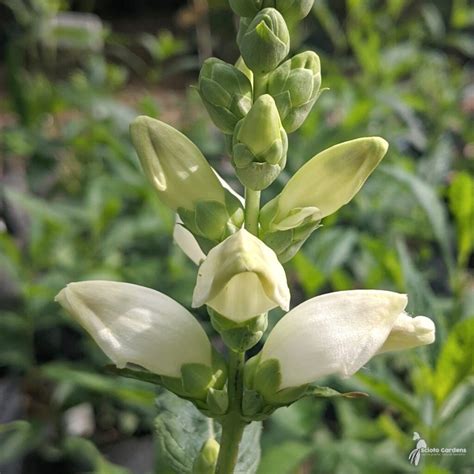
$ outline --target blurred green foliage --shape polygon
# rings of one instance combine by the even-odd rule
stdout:
[[[387,157],[352,203],[327,219],[287,268],[293,290],[293,302],[321,293],[352,288],[380,288],[409,293],[410,311],[434,317],[438,329],[435,345],[406,353],[381,356],[351,380],[330,380],[331,385],[342,391],[362,390],[370,394],[368,399],[305,400],[278,412],[264,427],[260,474],[325,473],[345,474],[421,472],[407,462],[416,430],[430,446],[471,448],[465,456],[422,456],[421,471],[426,474],[473,472],[474,407],[472,397],[474,330],[474,279],[471,272],[474,222],[474,91],[472,59],[474,55],[474,9],[467,0],[435,1],[317,0],[312,15],[298,32],[295,52],[313,48],[321,57],[324,92],[300,132],[290,136],[289,165],[279,184],[311,157],[335,143],[366,135],[381,135],[392,144]],[[120,99],[138,74],[150,82],[159,81],[168,70],[163,61],[183,53],[176,71],[188,70],[197,60],[187,45],[166,32],[137,35],[142,57],[100,23],[92,23],[98,41],[63,45],[64,31],[44,37],[45,27],[66,4],[42,0],[14,2],[2,0],[14,10],[15,24],[9,32],[5,53],[8,97],[0,113],[7,118],[1,129],[0,250],[0,458],[2,472],[120,473],[141,472],[170,473],[155,442],[156,460],[153,468],[120,467],[106,459],[109,446],[132,440],[145,441],[154,433],[154,388],[134,380],[111,377],[105,373],[106,356],[54,305],[53,297],[67,282],[88,279],[114,279],[156,288],[189,306],[196,271],[170,240],[174,217],[161,205],[143,179],[128,136],[128,123],[139,113],[157,116],[166,114],[150,94],[132,106]],[[222,146],[193,93],[182,95],[179,124],[225,176],[227,168]],[[85,405],[91,409],[87,430],[74,429],[74,409]],[[211,14],[221,18],[223,2],[210,2]],[[124,60],[111,62],[105,51],[119,51]],[[23,458],[23,472],[16,463]]]

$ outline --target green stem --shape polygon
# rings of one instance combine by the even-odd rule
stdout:
[[[257,98],[266,93],[267,87],[268,78],[268,74],[258,74],[254,71],[254,88],[253,101],[257,100]]]
[[[238,459],[239,447],[246,423],[241,419],[241,410],[243,390],[243,369],[245,361],[245,353],[231,351],[230,355],[229,366],[228,392],[229,400],[229,410],[222,423],[222,434],[220,444],[219,456],[217,461],[216,474],[233,474]]]
[[[260,204],[260,197],[261,193],[260,191],[256,191],[246,188],[245,191],[245,228],[254,235],[258,236],[258,224]]]

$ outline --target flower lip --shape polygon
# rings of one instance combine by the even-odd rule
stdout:
[[[236,319],[240,321],[252,318],[277,306],[287,310],[289,306],[290,295],[284,270],[273,251],[257,238],[244,229],[240,230],[212,249],[200,267],[193,297],[193,307],[199,307],[206,303],[217,312],[229,319]]]

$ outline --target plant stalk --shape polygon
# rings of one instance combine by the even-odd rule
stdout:
[[[245,228],[254,235],[258,236],[258,223],[260,208],[260,198],[261,192],[252,190],[246,187],[245,192]]]
[[[228,388],[229,404],[229,410],[222,423],[222,433],[219,454],[215,474],[233,474],[238,459],[239,447],[246,423],[241,419],[241,410],[243,390],[243,371],[245,360],[245,353],[230,351],[229,370]]]
[[[222,434],[220,442],[220,448],[216,468],[216,474],[233,474],[238,459],[239,447],[245,427],[247,423],[242,419],[241,412],[243,392],[243,373],[245,361],[245,352],[236,352],[231,350],[229,358],[228,392],[229,402],[229,410],[222,422]],[[254,235],[258,236],[258,223],[260,207],[260,192],[245,188],[245,228]]]

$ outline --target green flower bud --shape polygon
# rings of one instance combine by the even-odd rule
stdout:
[[[202,447],[200,452],[193,464],[193,474],[214,474],[219,452],[220,446],[218,442],[213,438],[211,438],[206,441]]]
[[[261,9],[263,4],[263,0],[229,0],[230,6],[234,12],[238,15],[242,17],[254,17]]]
[[[253,71],[259,73],[267,73],[275,69],[285,58],[288,55],[290,46],[290,37],[287,25],[282,15],[276,10],[272,8],[265,8],[258,13],[249,25],[246,31],[241,37],[239,45],[243,59],[249,68]]]
[[[236,124],[240,120],[245,116],[250,109],[252,104],[252,86],[246,75],[237,68],[216,58],[209,58],[204,63],[200,73],[199,79],[198,90],[205,106],[211,118],[216,126],[223,132],[227,134],[232,134]]]
[[[245,118],[238,123],[234,132],[232,151],[233,164],[236,169],[236,174],[244,185],[254,190],[262,190],[269,186],[278,176],[286,164],[286,160],[288,145],[286,132],[282,126],[279,114],[274,101],[270,95],[266,94],[259,97]]]
[[[263,0],[263,7],[272,7],[279,11],[287,21],[291,21],[293,22],[301,20],[307,16],[311,10],[315,0]]]
[[[225,188],[198,148],[184,135],[169,125],[149,117],[141,116],[135,119],[130,126],[132,141],[147,177],[157,191],[161,201],[171,209],[178,212],[186,228],[199,238],[202,249],[206,251],[240,228],[243,222],[243,211],[241,201]]]
[[[272,95],[274,99],[280,115],[285,130],[289,133],[293,132],[301,126],[311,110],[319,95],[321,82],[320,61],[318,55],[311,51],[307,51],[295,56],[279,66],[275,71],[270,74],[268,82],[268,93]]]

